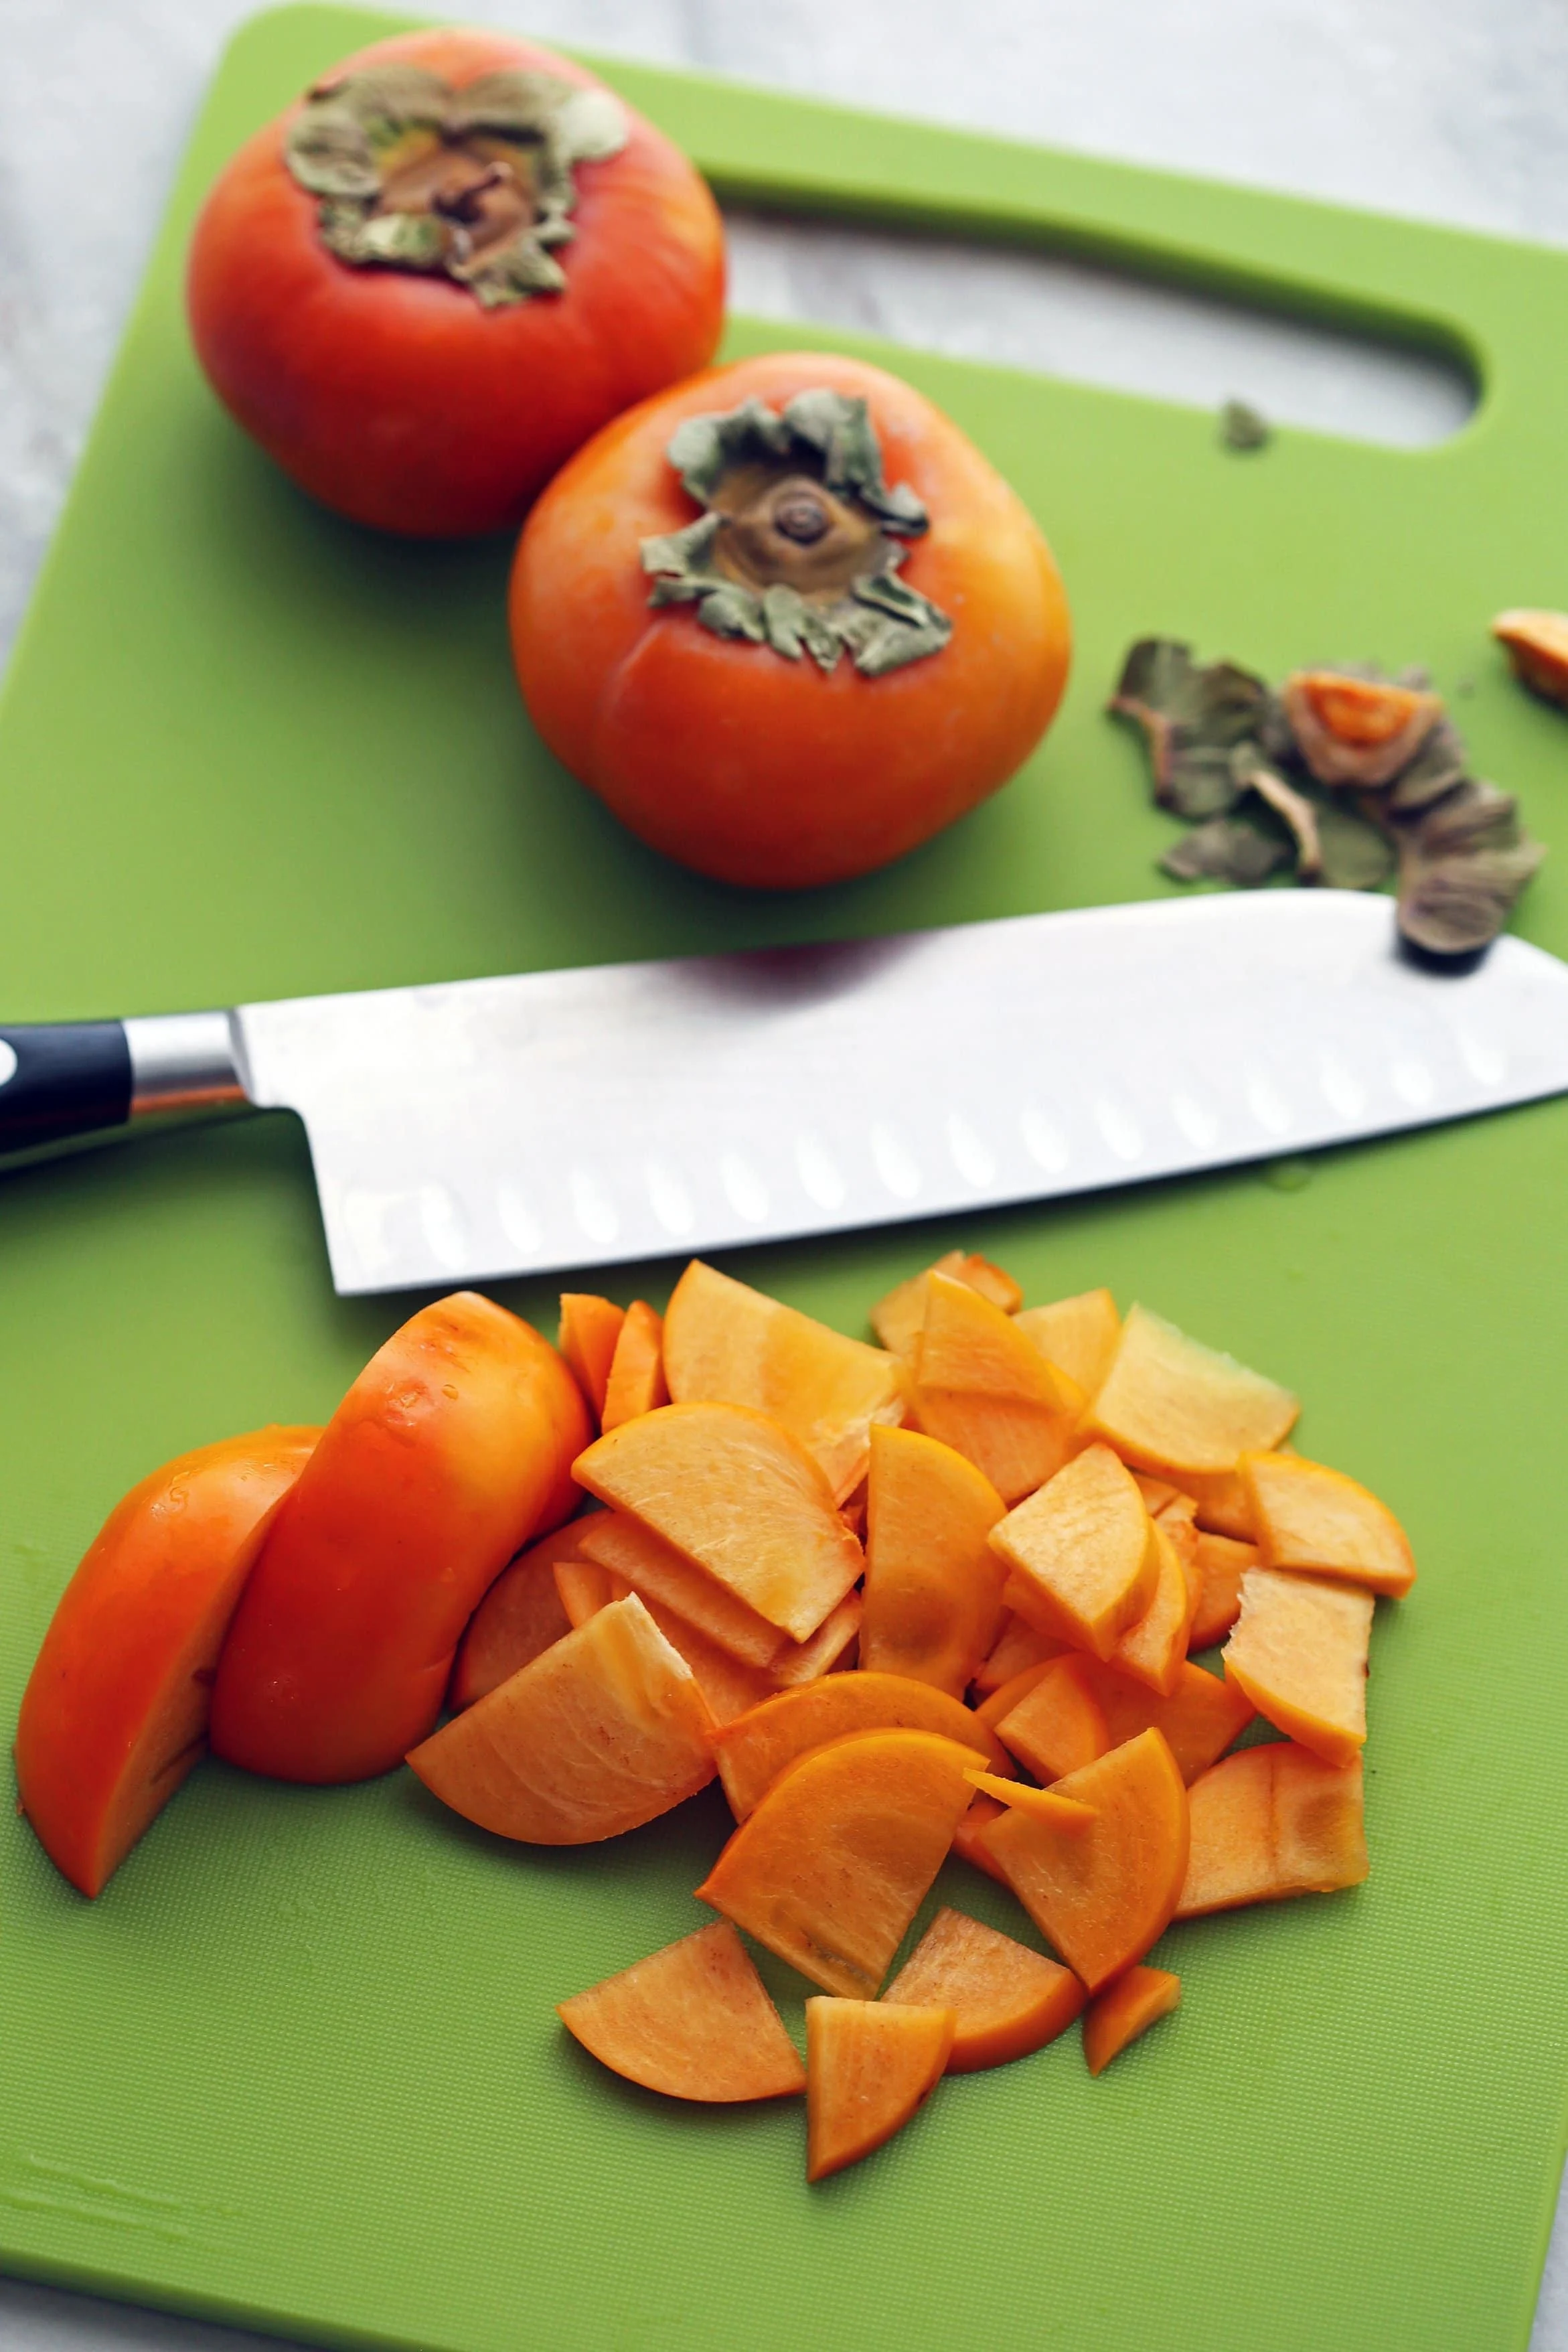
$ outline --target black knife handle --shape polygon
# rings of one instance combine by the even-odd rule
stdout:
[[[131,1052],[122,1023],[111,1022],[0,1026],[0,1155],[31,1150],[70,1138],[126,1126],[131,1117],[132,1085]]]

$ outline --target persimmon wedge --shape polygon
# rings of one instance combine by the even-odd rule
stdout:
[[[562,1604],[554,1572],[557,1564],[579,1559],[578,1539],[584,1522],[575,1522],[557,1530],[520,1553],[490,1588],[476,1612],[458,1647],[447,1696],[448,1707],[457,1713],[488,1693],[570,1630],[572,1622]]]
[[[1163,1514],[1153,1520],[1153,1538],[1157,1561],[1155,1592],[1146,1611],[1122,1633],[1107,1663],[1130,1678],[1144,1683],[1160,1696],[1174,1693],[1186,1658],[1191,1626],[1201,1591],[1196,1578],[1189,1578]]]
[[[888,2001],[953,2011],[956,2030],[945,2070],[950,2074],[979,2071],[1029,2055],[1060,2035],[1084,2008],[1083,1988],[1071,1971],[966,1914],[946,1907],[938,1911],[911,1956],[888,1987]]]
[[[1153,1524],[1132,1475],[1108,1445],[1096,1444],[1077,1455],[1009,1514],[990,1533],[990,1543],[1011,1572],[1007,1589],[1008,1602],[1043,1632],[1104,1659],[1111,1657],[1123,1635],[1149,1609],[1157,1590],[1161,1557]]]
[[[876,1424],[897,1423],[903,1416],[906,1375],[896,1360],[694,1259],[677,1284],[666,1311],[664,1350],[670,1396],[676,1402],[716,1401],[752,1407],[789,1431],[821,1465],[837,1501],[842,1501],[865,1476],[870,1431]]]
[[[1015,1612],[1009,1611],[998,1639],[973,1678],[972,1689],[983,1699],[989,1697],[1025,1668],[1048,1662],[1068,1646],[1056,1638],[1043,1634]]]
[[[1092,1661],[1075,1654],[1066,1654],[1048,1662],[1011,1708],[1000,1716],[996,1726],[997,1736],[1010,1752],[1043,1782],[1053,1782],[1095,1760],[1113,1745],[1090,1670]]]
[[[1361,1760],[1341,1769],[1292,1742],[1272,1742],[1227,1756],[1194,1783],[1189,1794],[1191,1832],[1188,1864],[1176,1916],[1179,1918],[1310,1893],[1333,1892],[1365,1880],[1369,1868],[1364,1825]]]
[[[302,1472],[321,1433],[314,1428],[276,1426],[183,1454],[139,1483],[118,1504],[80,1562],[57,1605],[24,1694],[14,1747],[20,1803],[50,1859],[81,1893],[94,1897],[204,1752],[211,1689],[219,1654],[246,1582],[277,1512]]]
[[[661,1633],[689,1666],[716,1726],[723,1726],[752,1709],[772,1694],[774,1685],[764,1670],[745,1664],[653,1597],[645,1593],[639,1596]],[[604,1608],[625,1598],[632,1588],[615,1571],[590,1559],[558,1559],[554,1572],[558,1596],[572,1628],[580,1627]]]
[[[1256,1545],[1202,1531],[1198,1532],[1192,1574],[1198,1587],[1198,1603],[1188,1634],[1189,1651],[1205,1649],[1224,1639],[1239,1613],[1241,1579],[1248,1570],[1262,1564]]]
[[[823,1989],[861,2001],[873,1999],[910,1922],[939,1870],[972,1795],[965,1772],[987,1762],[978,1750],[925,1730],[880,1729],[848,1735],[808,1752],[779,1775],[727,1843],[696,1895]]]
[[[1048,1360],[1063,1372],[1091,1399],[1098,1392],[1113,1357],[1121,1333],[1121,1319],[1110,1290],[1100,1288],[1039,1307],[1024,1309],[1015,1317],[1016,1326]]]
[[[967,1707],[925,1683],[883,1672],[863,1671],[827,1676],[765,1699],[749,1713],[722,1727],[715,1738],[714,1750],[726,1794],[737,1822],[745,1820],[783,1770],[809,1750],[856,1732],[882,1729],[911,1729],[929,1732],[987,1753],[990,1769],[1005,1775],[1012,1769],[1007,1751]]]
[[[1133,1967],[1101,1992],[1089,2007],[1083,2021],[1083,2051],[1091,2074],[1097,2076],[1130,2042],[1180,2004],[1180,1978],[1170,1972],[1141,1965]]]
[[[871,1432],[863,1617],[860,1652],[862,1666],[927,1682],[960,1699],[995,1640],[1002,1615],[1001,1593],[1007,1571],[987,1538],[1006,1510],[1001,1497],[977,1467],[937,1439],[899,1428],[875,1428]]]
[[[915,1359],[914,1412],[920,1428],[974,1462],[1009,1506],[1033,1491],[1060,1468],[1073,1449],[1073,1427],[1082,1402],[1081,1392],[1032,1347],[1006,1313],[969,1285],[934,1271],[926,1277],[925,1318]]]
[[[559,2004],[557,2013],[579,2042],[611,2070],[651,2091],[690,2101],[727,2104],[799,2094],[806,2089],[806,2071],[738,1936],[727,1920],[719,1919]]]
[[[1125,1319],[1113,1360],[1089,1413],[1088,1429],[1141,1468],[1167,1475],[1234,1472],[1243,1453],[1276,1447],[1288,1433],[1299,1412],[1298,1400],[1277,1383],[1193,1339],[1148,1309],[1134,1305]]]
[[[581,1389],[597,1422],[602,1414],[613,1358],[625,1320],[625,1309],[596,1294],[561,1294],[558,1346]]]
[[[1063,1830],[1011,1804],[980,1835],[1035,1924],[1092,1994],[1144,1957],[1174,1916],[1186,1875],[1188,1848],[1187,1793],[1168,1747],[1160,1732],[1151,1729],[1056,1784],[1054,1793],[1092,1806],[1096,1818],[1087,1829]]]
[[[662,1318],[647,1302],[636,1299],[625,1312],[611,1360],[600,1418],[601,1431],[608,1431],[668,1402],[669,1395],[664,1369]]]
[[[714,1721],[692,1672],[634,1594],[601,1610],[516,1675],[412,1750],[406,1761],[434,1794],[453,1810],[495,1833],[530,1843],[564,1844],[600,1842],[652,1820],[707,1784],[715,1771],[708,1743]]]
[[[967,1776],[977,1791],[1070,1834],[1084,1832],[1096,1818],[1092,1806],[1061,1795],[1055,1788],[1039,1788],[1012,1779],[972,1769]]]
[[[1251,1510],[1262,1564],[1268,1569],[1312,1571],[1363,1585],[1375,1593],[1401,1598],[1409,1591],[1417,1572],[1408,1539],[1395,1515],[1372,1492],[1340,1472],[1296,1455],[1256,1452],[1243,1456],[1238,1472]]]
[[[951,2009],[818,1996],[807,2000],[808,2180],[814,2183],[873,2153],[909,2122],[945,2072],[954,2040],[956,2021]]]
[[[579,1483],[612,1507],[630,1512],[762,1617],[798,1642],[808,1640],[864,1572],[862,1548],[839,1517],[830,1483],[816,1458],[779,1423],[749,1408],[728,1402],[676,1402],[615,1429],[586,1450],[572,1466]]]
[[[1213,1763],[1255,1717],[1254,1704],[1238,1684],[1186,1662],[1172,1694],[1164,1696],[1095,1661],[1082,1661],[1088,1687],[1092,1691],[1106,1726],[1109,1747],[1119,1747],[1149,1728],[1157,1728],[1166,1740],[1185,1781],[1190,1784]]]
[[[1284,1733],[1341,1768],[1354,1761],[1366,1738],[1365,1693],[1374,1595],[1363,1588],[1293,1572],[1251,1570],[1241,1580],[1241,1611],[1221,1656],[1228,1679],[1235,1682],[1260,1713]]]
[[[1021,1305],[1023,1293],[1018,1282],[1002,1269],[978,1255],[956,1249],[944,1254],[929,1269],[897,1285],[873,1306],[869,1318],[883,1347],[913,1364],[925,1324],[929,1275],[936,1274],[967,1284],[1007,1314],[1013,1315]]]
[[[649,1603],[671,1609],[745,1664],[766,1669],[789,1645],[788,1636],[641,1521],[627,1513],[608,1510],[581,1522],[581,1555],[622,1579]]]
[[[1005,1810],[995,1799],[977,1790],[954,1833],[952,1851],[961,1859],[1004,1886],[1009,1884],[1000,1867],[986,1846],[982,1833]]]

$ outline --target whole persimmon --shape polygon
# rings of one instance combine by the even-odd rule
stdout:
[[[196,352],[214,389],[239,423],[308,493],[360,522],[423,536],[466,535],[516,525],[559,463],[621,410],[709,362],[721,330],[725,274],[722,222],[697,172],[663,135],[578,65],[538,46],[483,31],[451,28],[397,37],[351,55],[237,152],[208,194],[191,247],[187,302]]]
[[[510,628],[519,682],[534,723],[556,756],[642,839],[675,860],[726,883],[772,888],[806,887],[862,875],[902,855],[965,814],[1008,780],[1037,743],[1061,700],[1070,654],[1069,607],[1050,549],[1017,495],[951,421],[912,387],[884,372],[841,357],[797,353],[761,357],[713,372],[649,400],[604,428],[559,475],[529,517],[513,572]]]

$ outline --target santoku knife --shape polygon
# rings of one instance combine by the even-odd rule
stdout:
[[[149,1131],[171,1116],[238,1108],[297,1112],[308,1135],[336,1289],[345,1295],[583,1267],[1049,1198],[1275,1156],[1479,1113],[1568,1089],[1568,965],[1510,936],[1464,975],[1432,974],[1402,959],[1385,898],[1325,890],[1218,896],[1014,918],[838,944],[570,970],[68,1026],[0,1026],[0,1153],[37,1152],[110,1130]]]

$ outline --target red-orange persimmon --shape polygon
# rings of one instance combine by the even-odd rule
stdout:
[[[445,29],[399,37],[357,52],[238,151],[209,194],[191,246],[187,300],[195,349],[212,383],[235,417],[307,491],[360,522],[423,536],[463,535],[516,525],[561,461],[621,410],[708,362],[720,335],[724,291],[723,229],[711,194],[684,155],[580,66],[544,48],[485,31]]]

